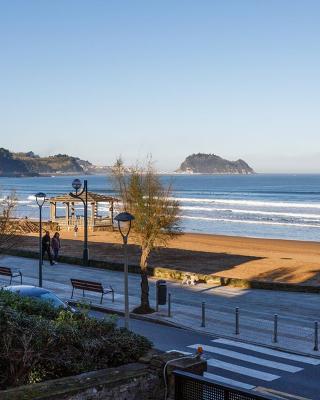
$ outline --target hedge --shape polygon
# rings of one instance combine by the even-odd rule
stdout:
[[[149,340],[123,328],[117,328],[115,318],[96,319],[91,317],[85,312],[73,313],[68,310],[54,308],[50,303],[17,295],[17,294],[4,291],[0,291],[0,389],[38,382],[50,379],[78,374],[84,372],[116,366],[136,361],[150,349],[151,345]]]

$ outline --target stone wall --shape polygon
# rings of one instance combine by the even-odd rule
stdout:
[[[3,391],[0,391],[0,400],[163,400],[165,388],[163,377],[163,368],[169,360],[168,374],[169,394],[173,395],[174,389],[174,382],[172,376],[172,371],[176,369],[184,370],[198,374],[202,374],[206,369],[206,362],[200,359],[190,358],[172,362],[175,358],[183,356],[176,353],[169,354],[152,351],[140,359],[138,363],[129,364],[116,368],[112,368],[84,373],[80,375],[57,379],[40,383],[20,387]]]

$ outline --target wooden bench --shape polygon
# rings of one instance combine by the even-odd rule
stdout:
[[[6,276],[10,277],[10,286],[12,282],[12,279],[16,277],[20,277],[20,284],[22,284],[22,275],[21,271],[17,270],[12,270],[11,268],[7,267],[1,267],[0,265],[0,275]]]
[[[102,304],[103,298],[105,294],[110,293],[112,294],[112,302],[114,302],[114,291],[112,287],[110,285],[110,289],[104,289],[103,285],[99,282],[95,282],[91,281],[76,279],[71,279],[72,291],[71,298],[73,298],[74,290],[75,289],[79,289],[83,291],[83,298],[85,295],[85,291],[97,292],[102,294],[101,295],[100,304]]]

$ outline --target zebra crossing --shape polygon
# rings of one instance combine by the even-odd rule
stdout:
[[[278,350],[236,341],[229,339],[218,338],[210,341],[210,344],[205,344],[197,343],[187,346],[191,351],[202,347],[208,366],[208,371],[203,375],[207,378],[218,383],[229,385],[243,389],[250,390],[269,382],[269,383],[281,378],[285,374],[295,374],[303,371],[306,366],[315,366],[320,365],[320,359],[296,354],[282,352]]]

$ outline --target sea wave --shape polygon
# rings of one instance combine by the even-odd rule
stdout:
[[[14,203],[17,204],[28,204],[31,202],[28,200],[14,200]],[[1,199],[0,197],[0,202],[2,202],[8,199],[8,197],[2,197]]]
[[[186,206],[180,206],[181,210],[191,211],[195,211],[218,212],[224,212],[237,213],[253,215],[279,216],[289,217],[313,219],[320,219],[320,214],[297,213],[270,211],[249,210],[243,209],[217,208],[211,207]]]
[[[239,220],[235,219],[217,218],[205,217],[201,217],[182,215],[181,218],[186,219],[196,220],[218,222],[218,221],[222,222],[248,224],[257,224],[266,225],[287,226],[292,226],[301,227],[316,228],[320,229],[320,223],[319,225],[313,224],[293,223],[285,222],[265,221],[257,220]]]
[[[225,199],[220,199],[198,198],[172,197],[169,199],[176,200],[183,203],[200,203],[223,204],[228,204],[248,206],[269,207],[292,208],[309,208],[320,209],[320,203],[307,203],[287,202],[269,201],[247,200]]]
[[[31,200],[16,200],[15,203],[18,204],[30,204],[31,202]]]

